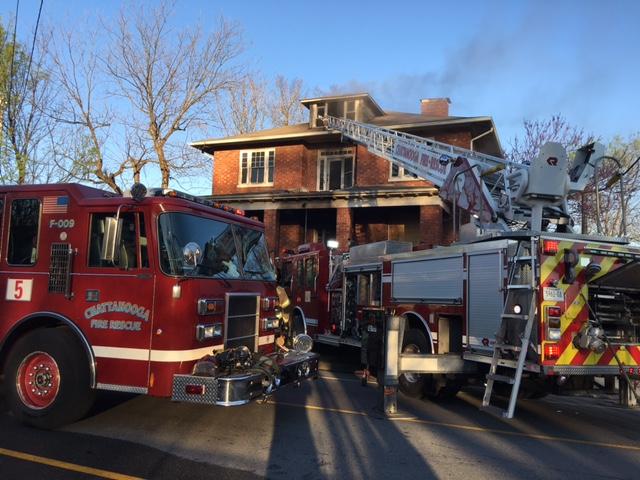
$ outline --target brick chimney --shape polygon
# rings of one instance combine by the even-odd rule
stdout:
[[[421,114],[426,116],[439,117],[449,117],[449,107],[451,100],[447,97],[443,98],[433,98],[421,99]]]

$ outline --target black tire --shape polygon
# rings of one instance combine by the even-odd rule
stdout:
[[[550,386],[548,381],[536,379],[523,379],[521,384],[518,398],[531,399],[531,400],[540,399],[545,397],[549,394]]]
[[[446,375],[432,374],[430,375],[425,375],[426,379],[424,393],[431,401],[438,402],[444,402],[452,400],[462,388],[462,384],[461,380],[446,378]]]
[[[520,400],[526,399],[531,400],[540,399],[546,397],[550,393],[543,382],[531,381],[527,379],[522,379],[517,398]],[[512,386],[501,383],[494,383],[494,390],[497,395],[507,399],[510,398]]]
[[[550,393],[547,391],[534,391],[532,392],[527,392],[526,396],[524,398],[532,400],[535,400],[544,398]]]
[[[34,330],[26,334],[15,343],[8,354],[5,371],[5,394],[9,407],[18,420],[25,424],[44,429],[53,429],[80,419],[88,412],[93,403],[95,392],[90,385],[90,371],[89,362],[79,342],[71,332],[64,328]]]
[[[402,351],[405,353],[427,353],[431,352],[430,346],[424,334],[419,329],[410,329],[404,333]],[[426,379],[424,375],[414,374],[401,374],[398,379],[400,391],[407,396],[415,398],[419,398],[423,395]]]

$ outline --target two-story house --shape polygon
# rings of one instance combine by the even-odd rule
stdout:
[[[420,100],[420,113],[385,112],[370,95],[364,93],[308,99],[300,101],[309,111],[309,122],[241,135],[195,142],[192,146],[214,157],[212,199],[246,210],[247,214],[264,221],[269,244],[276,255],[284,249],[292,249],[303,243],[336,239],[345,250],[351,242],[359,244],[389,239],[409,241],[422,248],[451,242],[450,207],[442,202],[434,185],[406,173],[404,169],[370,153],[364,148],[323,127],[321,118],[324,114],[352,119],[499,156],[502,150],[491,117],[449,117],[450,100],[446,98]]]

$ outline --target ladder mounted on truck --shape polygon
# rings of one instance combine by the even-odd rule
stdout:
[[[508,272],[507,291],[502,314],[500,328],[497,333],[489,372],[486,377],[486,385],[481,408],[504,418],[513,418],[523,372],[526,366],[526,358],[529,350],[531,336],[536,314],[537,272],[537,240],[532,236],[529,242],[523,240],[519,241]],[[495,382],[504,383],[511,386],[508,405],[506,411],[491,404],[494,386]]]
[[[520,164],[498,157],[458,147],[394,130],[341,118],[324,116],[325,128],[338,131],[345,137],[364,146],[371,152],[402,167],[421,178],[429,181],[439,188],[441,197],[468,211],[478,218],[481,226],[508,231],[512,222],[530,222],[532,231],[541,231],[543,218],[559,224],[570,223],[566,201],[569,193],[583,190],[594,171],[593,161],[604,156],[604,146],[597,143],[590,144],[577,151],[569,170],[566,150],[558,143],[547,143],[531,165]]]

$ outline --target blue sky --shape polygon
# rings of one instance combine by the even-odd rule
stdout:
[[[573,124],[607,141],[615,134],[626,136],[640,131],[638,116],[640,109],[640,2],[616,0],[604,1],[458,1],[453,2],[389,1],[195,1],[177,0],[175,27],[185,27],[199,20],[206,28],[208,19],[221,14],[241,25],[245,44],[244,60],[263,71],[268,78],[277,75],[302,79],[312,95],[333,87],[345,92],[368,91],[385,110],[418,112],[420,98],[448,96],[452,99],[451,114],[465,116],[493,116],[504,148],[521,131],[523,119],[545,119],[554,114],[562,114]],[[42,20],[53,24],[95,21],[97,14],[107,17],[118,10],[122,2],[93,2],[45,0]],[[39,1],[20,0],[19,38],[28,38],[36,17]],[[0,8],[0,14],[5,21],[15,8],[15,1],[6,1]],[[213,130],[207,137],[219,136]]]

